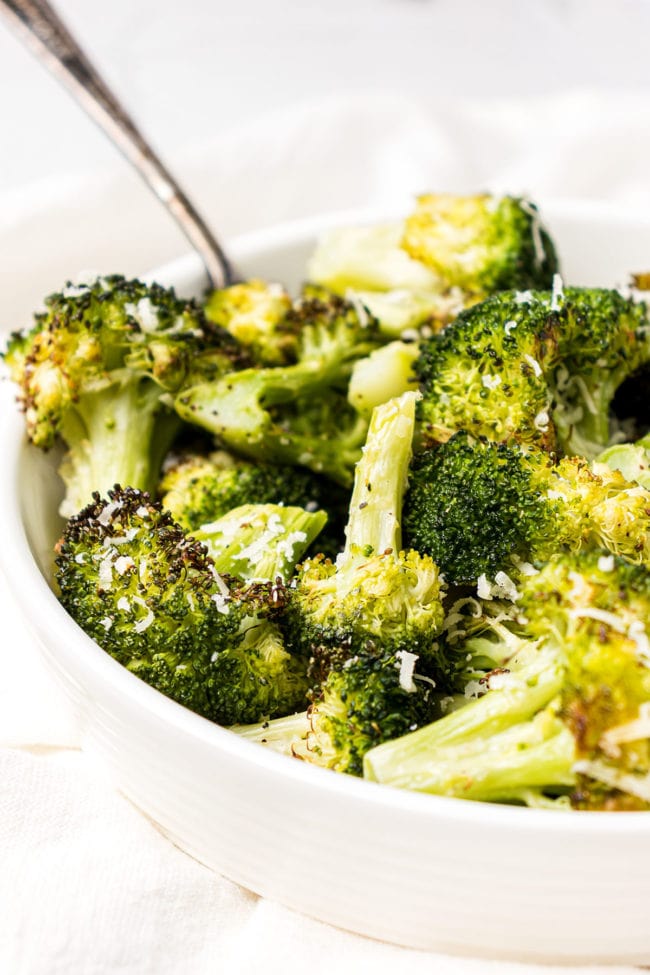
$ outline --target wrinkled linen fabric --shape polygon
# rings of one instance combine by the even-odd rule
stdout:
[[[226,972],[230,975],[347,971],[438,973],[449,975],[534,975],[547,967],[421,953],[362,938],[299,915],[237,887],[180,851],[104,779],[102,769],[79,749],[80,733],[63,694],[48,674],[4,582],[0,588],[2,679],[0,690],[0,971],[7,973],[169,975]],[[650,149],[650,103],[633,95],[605,95],[577,91],[561,97],[500,101],[434,100],[416,102],[384,97],[324,101],[273,117],[205,143],[201,151],[171,160],[214,226],[227,236],[318,213],[364,207],[406,210],[414,194],[427,190],[474,191],[487,189],[528,194],[543,207],[545,200],[579,199],[611,204],[631,215],[650,215],[650,182],[646,165]],[[0,325],[4,331],[24,325],[41,296],[86,267],[135,275],[184,252],[185,245],[164,214],[130,175],[118,180],[99,174],[77,174],[73,180],[42,183],[0,201]],[[597,972],[597,968],[559,968],[553,972]],[[630,967],[609,967],[609,975],[639,971]]]

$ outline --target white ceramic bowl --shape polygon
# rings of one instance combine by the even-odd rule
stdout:
[[[552,960],[647,963],[650,958],[650,813],[578,813],[532,810],[412,794],[311,767],[242,740],[163,697],[118,665],[77,627],[58,603],[48,584],[52,545],[61,526],[55,512],[61,492],[52,457],[27,446],[11,393],[3,391],[1,445],[5,472],[0,483],[1,550],[7,577],[50,666],[67,691],[82,722],[85,745],[107,766],[116,786],[163,828],[172,840],[201,861],[240,884],[309,915],[353,931],[410,946],[500,957]],[[545,208],[545,219],[558,243],[567,282],[611,285],[625,282],[629,271],[650,267],[650,222],[625,218],[609,210],[567,205]],[[358,222],[363,215],[348,214],[284,227],[233,242],[230,250],[242,272],[298,284],[317,235],[327,226]],[[184,293],[200,293],[204,282],[198,262],[191,256],[154,275]]]

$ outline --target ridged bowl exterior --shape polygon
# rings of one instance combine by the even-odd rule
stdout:
[[[42,649],[46,662],[67,691],[84,728],[84,745],[104,764],[116,786],[187,852],[230,879],[313,917],[362,934],[413,947],[516,959],[647,963],[650,959],[650,814],[600,814],[528,810],[405,793],[304,765],[242,740],[162,697],[110,659],[76,626],[59,605],[46,580],[52,542],[60,527],[55,512],[59,489],[51,458],[27,446],[11,395],[3,395],[2,448],[6,466],[0,489],[4,570]],[[549,209],[548,219],[573,283],[624,283],[624,270],[642,270],[650,252],[650,225],[603,211],[568,206]],[[299,283],[317,233],[327,225],[355,222],[360,215],[351,215],[282,228],[240,241],[231,251],[244,273]],[[175,283],[181,293],[200,292],[203,280],[193,257],[155,274],[164,283]]]

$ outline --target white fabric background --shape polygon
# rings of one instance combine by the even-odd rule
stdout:
[[[425,189],[526,191],[535,199],[579,198],[610,201],[627,210],[650,212],[650,77],[647,66],[649,3],[428,3],[423,0],[363,0],[350,4],[242,2],[236,12],[206,3],[116,2],[109,18],[105,4],[68,0],[59,5],[112,72],[116,86],[143,119],[216,228],[226,235],[326,210],[373,205],[407,205],[413,193]],[[78,735],[66,704],[42,666],[4,588],[0,592],[2,678],[0,685],[0,971],[18,975],[232,973],[361,970],[478,975],[532,973],[537,968],[417,953],[357,937],[300,916],[241,890],[177,850],[143,816],[106,784],[99,769],[77,749]],[[168,219],[107,147],[7,35],[0,33],[0,107],[5,137],[0,145],[0,329],[22,327],[42,295],[84,267],[136,274],[185,250]]]

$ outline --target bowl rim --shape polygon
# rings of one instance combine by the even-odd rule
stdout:
[[[111,691],[138,705],[148,715],[163,722],[184,735],[241,761],[244,765],[277,775],[278,781],[291,780],[320,793],[431,820],[432,824],[444,821],[522,832],[604,835],[635,833],[646,837],[650,832],[650,815],[646,812],[619,813],[527,808],[434,795],[400,789],[319,768],[261,747],[194,713],[150,687],[108,655],[72,619],[58,601],[33,556],[23,521],[20,485],[20,465],[24,450],[37,450],[27,443],[22,416],[16,407],[15,396],[7,381],[0,392],[0,447],[5,460],[5,472],[0,481],[0,531],[4,542],[0,548],[0,569],[29,629],[35,634],[43,652],[83,682],[101,682]],[[229,250],[235,260],[254,260],[257,253],[304,241],[331,228],[393,218],[387,210],[367,209],[317,215],[248,233],[230,241]],[[587,221],[607,221],[650,228],[650,217],[632,214],[608,204],[590,204],[584,201],[559,201],[542,207],[544,220],[552,223],[552,213]],[[167,283],[192,278],[199,287],[205,279],[199,257],[190,253],[155,270],[146,276]]]

